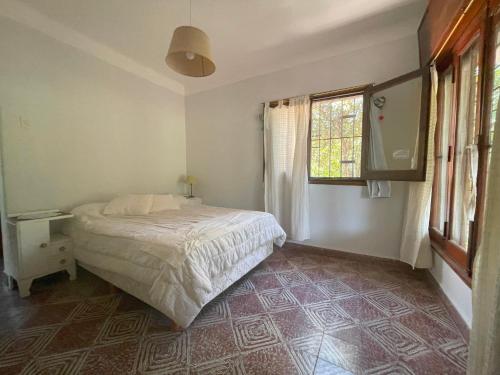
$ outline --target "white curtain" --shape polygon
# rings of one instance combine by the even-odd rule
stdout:
[[[451,238],[467,249],[469,233],[469,222],[474,220],[476,204],[476,186],[478,163],[478,152],[474,134],[474,126],[469,126],[475,122],[475,112],[477,92],[477,86],[475,78],[475,72],[477,60],[477,49],[472,49],[461,58],[459,111],[458,116],[457,133],[454,175],[455,173],[454,204],[453,211],[455,214],[453,220]]]
[[[422,268],[430,268],[432,265],[432,254],[429,235],[429,229],[432,189],[434,173],[434,139],[437,116],[437,100],[438,78],[437,71],[433,65],[431,68],[431,96],[427,152],[426,174],[424,182],[413,182],[409,183],[409,188],[408,197],[403,225],[401,246],[400,249],[400,260],[409,264],[413,267]]]
[[[500,136],[495,134],[488,176],[485,219],[481,242],[474,262],[472,291],[473,299],[473,315],[470,342],[468,375],[489,375],[500,374]],[[495,129],[500,129],[500,100],[497,105]]]
[[[380,130],[381,124],[379,118],[381,111],[375,104],[375,100],[372,96],[370,100],[370,143],[369,147],[370,167],[376,170],[386,170],[388,167],[384,151],[382,131]],[[370,198],[387,198],[391,196],[391,181],[383,181],[367,180],[368,193]]]
[[[310,238],[309,213],[309,190],[307,166],[307,149],[310,109],[310,100],[308,96],[289,99],[289,106],[280,101],[277,107],[271,108],[269,103],[265,103],[264,120],[265,176],[265,211],[272,213],[286,232],[289,239],[300,241]]]

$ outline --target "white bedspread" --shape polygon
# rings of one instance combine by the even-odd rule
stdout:
[[[187,327],[205,304],[221,292],[221,285],[229,286],[221,282],[226,274],[234,275],[233,268],[252,263],[244,260],[258,250],[272,242],[280,246],[284,243],[286,235],[273,216],[267,213],[221,208],[202,205],[184,206],[179,210],[170,210],[143,216],[104,216],[102,211],[105,204],[96,203],[80,206],[72,211],[75,217],[69,231],[75,242],[75,257],[82,262],[102,269],[129,277],[149,288],[148,294],[155,307],[160,305],[163,312],[183,327]],[[249,269],[241,271],[241,277]],[[109,246],[109,242],[114,242],[114,246]]]

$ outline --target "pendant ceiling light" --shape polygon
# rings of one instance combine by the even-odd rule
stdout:
[[[212,58],[210,43],[209,39],[205,32],[195,27],[191,26],[191,0],[189,0],[189,26],[180,26],[175,29],[165,61],[168,66],[175,71],[186,76],[197,77],[202,77],[210,75],[215,72],[215,65]]]

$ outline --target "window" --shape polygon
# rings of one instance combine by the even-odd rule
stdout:
[[[483,16],[474,17],[471,22],[458,32],[459,36],[437,62],[439,77],[438,100],[438,119],[435,142],[435,171],[433,185],[433,197],[429,232],[434,247],[461,277],[469,284],[475,253],[479,242],[484,218],[485,190],[488,173],[489,157],[500,90],[500,44],[498,27],[500,16],[486,17],[486,9],[481,9]],[[490,28],[486,27],[487,22],[491,22],[494,33],[489,33]],[[489,37],[492,43],[487,43]]]
[[[311,107],[311,118],[310,139],[309,172],[310,182],[349,183],[363,182],[361,176],[363,106],[363,94],[360,90],[349,90],[338,95],[330,96],[326,98],[312,98]]]
[[[481,149],[479,145],[480,125],[480,73],[481,69],[480,46],[483,40],[474,33],[473,38],[461,41],[453,52],[453,57],[447,60],[452,62],[440,72],[438,104],[439,108],[438,125],[436,130],[435,175],[433,183],[433,197],[430,228],[430,234],[435,246],[465,280],[472,274],[470,268],[475,249],[476,232],[478,228],[476,220],[479,181],[478,173]]]

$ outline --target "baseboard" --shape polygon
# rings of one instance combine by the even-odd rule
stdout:
[[[332,248],[332,247],[313,244],[308,244],[310,243],[288,240],[285,242],[288,244],[298,245],[302,246],[306,248],[317,249],[324,251],[327,256],[329,252],[333,252],[337,254],[342,254],[358,256],[371,258],[379,260],[383,260],[396,261],[400,262],[400,260],[396,258],[373,255],[364,253],[361,251],[355,251],[342,249]]]
[[[444,303],[445,307],[456,324],[460,332],[466,341],[467,342],[469,341],[470,329],[466,322],[445,293],[438,282],[434,277],[430,271],[431,270],[425,270],[430,281],[434,286],[438,292],[441,299]]]
[[[338,257],[346,259],[362,261],[368,261],[372,260],[380,262],[396,263],[405,266],[407,266],[409,270],[412,269],[409,265],[397,259],[376,256],[342,250],[335,249],[323,247],[287,240],[284,246],[287,249],[299,248],[319,255],[332,256]]]

